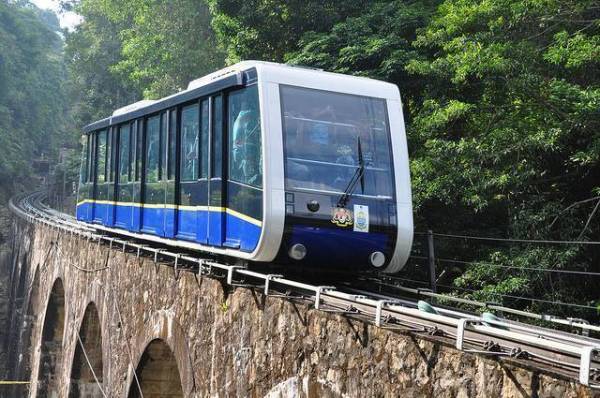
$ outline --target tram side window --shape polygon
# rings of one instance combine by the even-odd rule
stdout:
[[[142,123],[140,119],[135,123],[136,137],[136,157],[135,161],[136,163],[135,170],[136,168],[135,179],[137,182],[141,181],[142,169],[142,159],[144,151],[143,150],[143,132]]]
[[[262,187],[262,159],[260,121],[257,86],[253,85],[230,93],[228,102],[229,150],[229,175],[231,180],[257,187]]]
[[[89,158],[87,180],[88,182],[93,183],[95,176],[96,155],[97,139],[97,134],[91,133],[87,136],[89,136],[89,147],[88,154]]]
[[[90,152],[90,136],[85,134],[84,142],[82,150],[81,165],[80,179],[80,183],[84,183],[88,182],[89,174],[88,175],[89,170]]]
[[[209,125],[209,103],[208,99],[206,99],[201,101],[200,105],[201,111],[200,145],[200,178],[208,178],[208,161],[209,153],[208,149]]]
[[[114,153],[114,142],[115,130],[111,127],[108,132],[107,145],[107,169],[106,182],[114,182]]]
[[[145,183],[155,183],[159,181],[160,151],[160,115],[147,119],[146,151]]]
[[[159,155],[160,159],[159,176],[159,180],[163,180],[166,175],[167,161],[167,135],[168,131],[167,127],[167,113],[161,113],[160,142],[160,153]]]
[[[194,104],[183,108],[181,114],[181,181],[195,181],[198,177],[198,150],[199,116],[198,104]]]
[[[212,173],[211,177],[222,177],[222,160],[223,122],[223,101],[222,96],[216,96],[213,101],[213,121],[214,125],[213,129],[212,154]]]
[[[103,130],[98,133],[97,139],[96,158],[96,169],[97,183],[104,183],[106,180],[106,153],[107,131]]]
[[[168,145],[168,152],[167,175],[167,180],[172,180],[175,178],[176,158],[176,143],[177,121],[177,113],[175,110],[171,110],[169,116],[169,122]]]
[[[120,127],[119,140],[119,183],[123,184],[129,182],[130,178],[130,148],[131,140],[130,133],[131,129],[129,123]]]

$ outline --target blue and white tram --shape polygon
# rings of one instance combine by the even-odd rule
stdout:
[[[265,62],[245,61],[191,82],[186,90],[157,101],[142,101],[117,110],[112,115],[85,127],[85,142],[78,196],[77,219],[110,231],[248,261],[287,263],[324,269],[376,269],[388,272],[400,271],[408,257],[412,242],[413,224],[407,146],[399,92],[395,85],[375,80]]]

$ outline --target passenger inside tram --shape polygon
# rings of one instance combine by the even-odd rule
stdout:
[[[234,120],[232,134],[232,155],[230,173],[233,180],[254,186],[260,187],[262,185],[261,160],[261,153],[260,146],[261,142],[260,131],[260,119],[258,109],[258,97],[255,87],[250,87],[230,96],[230,107],[233,107]]]

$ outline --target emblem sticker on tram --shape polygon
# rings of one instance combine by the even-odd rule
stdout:
[[[354,231],[359,232],[369,232],[369,210],[368,206],[362,205],[354,205]]]
[[[339,207],[335,207],[333,210],[332,220],[331,221],[332,223],[341,227],[347,227],[353,225],[353,219],[352,212],[345,208]]]

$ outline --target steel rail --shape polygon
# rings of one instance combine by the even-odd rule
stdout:
[[[304,300],[312,303],[315,309],[359,318],[369,322],[380,328],[405,331],[452,343],[457,349],[466,352],[524,360],[556,370],[560,369],[565,376],[576,378],[581,384],[594,388],[600,388],[600,340],[580,336],[541,327],[523,324],[503,319],[490,320],[454,309],[432,306],[432,312],[421,311],[415,301],[366,291],[343,292],[344,287],[314,285],[290,279],[278,274],[267,274],[248,269],[246,266],[225,264],[208,257],[200,257],[153,246],[149,242],[128,237],[126,239],[101,233],[92,225],[83,223],[49,208],[43,204],[44,192],[37,192],[29,195],[21,195],[10,200],[9,207],[18,216],[32,223],[40,223],[53,229],[82,237],[100,244],[105,243],[110,249],[119,248],[136,252],[138,257],[143,254],[150,255],[156,265],[170,258],[176,275],[182,271],[190,271],[199,275],[223,279],[232,287],[245,287],[263,290],[265,295]],[[118,234],[117,230],[111,230],[111,234]]]

